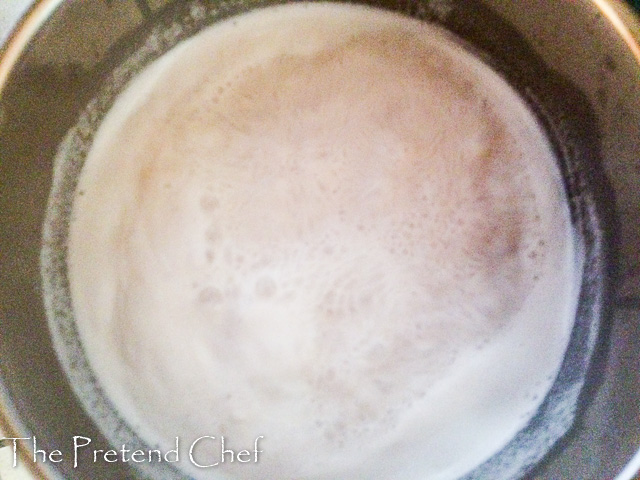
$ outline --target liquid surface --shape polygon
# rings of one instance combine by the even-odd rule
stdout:
[[[185,461],[180,466],[196,478],[363,479],[456,479],[502,448],[536,411],[559,368],[575,313],[572,240],[566,202],[550,145],[529,110],[504,81],[436,27],[389,13],[352,6],[301,4],[265,9],[216,25],[187,41],[153,64],[123,93],[103,123],[82,172],[73,209],[68,256],[70,287],[77,324],[88,358],[104,390],[122,414],[149,444],[172,448],[176,435],[187,441],[206,435],[224,436],[239,449],[252,447],[256,436],[263,436],[261,461],[201,470]]]

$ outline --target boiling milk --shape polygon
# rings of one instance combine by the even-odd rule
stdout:
[[[496,453],[530,419],[551,385],[566,348],[575,310],[574,250],[566,200],[552,150],[536,120],[515,92],[496,74],[437,27],[391,13],[354,6],[304,3],[261,10],[217,24],[184,42],[149,67],[121,95],[103,123],[82,172],[73,209],[68,256],[70,287],[77,325],[91,365],[105,392],[121,413],[149,444],[171,448],[177,435],[185,442],[204,435],[223,436],[236,447],[252,446],[256,436],[264,436],[260,462],[199,469],[184,460],[180,466],[196,478],[359,479],[455,479]]]

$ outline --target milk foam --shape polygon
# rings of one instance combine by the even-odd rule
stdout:
[[[92,368],[108,396],[148,443],[172,448],[175,436],[193,440],[203,435],[223,435],[243,449],[262,434],[264,454],[258,464],[234,464],[207,471],[182,464],[196,478],[365,479],[456,479],[498,451],[530,419],[552,383],[567,344],[575,310],[574,254],[567,206],[551,147],[525,104],[501,78],[437,27],[389,13],[355,6],[304,3],[260,10],[213,26],[175,48],[143,72],[119,98],[100,129],[80,177],[70,230],[68,257],[70,288],[78,329]]]

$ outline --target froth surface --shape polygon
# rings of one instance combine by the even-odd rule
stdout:
[[[354,6],[301,4],[270,8],[218,24],[182,44],[147,69],[121,96],[101,127],[82,172],[73,209],[68,256],[70,286],[77,325],[90,362],[108,396],[148,443],[171,446],[175,436],[223,435],[239,448],[264,435],[264,454],[258,464],[227,465],[211,471],[181,465],[197,478],[364,479],[455,479],[499,450],[531,417],[553,380],[566,346],[574,312],[573,257],[567,208],[551,148],[531,113],[505,82],[436,27],[389,13]]]

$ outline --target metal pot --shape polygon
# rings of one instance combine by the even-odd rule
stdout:
[[[575,224],[587,255],[575,329],[557,380],[533,420],[501,452],[464,478],[471,479],[539,478],[628,479],[640,468],[640,260],[636,252],[640,237],[640,21],[622,3],[611,0],[557,2],[482,0],[376,0],[368,3],[439,23],[463,39],[519,90],[547,129],[561,164]],[[0,67],[0,187],[2,278],[0,295],[0,428],[10,437],[37,438],[37,448],[49,451],[67,449],[74,434],[91,438],[97,450],[136,435],[122,423],[117,434],[103,435],[105,422],[119,421],[88,373],[85,384],[71,386],[68,377],[75,371],[87,369],[81,356],[58,358],[54,345],[74,345],[77,341],[68,305],[49,306],[49,321],[43,304],[40,256],[43,226],[55,155],[67,155],[70,143],[79,157],[90,146],[93,133],[115,96],[140,69],[181,40],[220,19],[256,6],[280,2],[266,0],[121,2],[41,0],[31,9],[2,51]],[[76,469],[71,462],[33,461],[33,442],[22,440],[23,460],[39,478],[142,478],[150,474],[124,463],[80,462]],[[65,225],[48,232],[48,248],[58,248],[63,256],[44,267],[65,281]],[[180,478],[171,468],[159,472],[160,478]],[[58,149],[70,128],[64,148]]]

